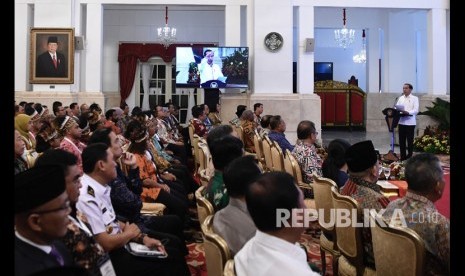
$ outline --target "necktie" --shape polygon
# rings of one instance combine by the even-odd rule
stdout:
[[[54,64],[55,70],[57,67],[57,62],[56,57],[54,54],[52,58]]]
[[[60,253],[59,252],[56,248],[56,247],[52,245],[51,248],[52,248],[50,253],[49,254],[55,258],[60,265],[61,266],[65,265],[64,264],[64,260]]]

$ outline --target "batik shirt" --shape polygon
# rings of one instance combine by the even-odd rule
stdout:
[[[418,233],[425,243],[426,250],[428,251],[426,264],[427,264],[426,271],[431,275],[445,275],[449,273],[448,270],[450,259],[450,223],[448,219],[438,212],[433,202],[423,196],[407,191],[405,196],[390,203],[387,207],[382,217],[388,222],[391,222],[391,218],[393,214],[394,210],[398,209],[402,210],[403,216],[408,227]]]
[[[220,210],[227,206],[229,202],[229,196],[226,189],[225,185],[223,181],[223,172],[216,170],[214,175],[208,184],[204,195],[212,204],[215,210],[216,211]]]
[[[389,203],[389,199],[381,194],[380,186],[369,182],[360,178],[353,177],[349,177],[349,179],[343,187],[340,193],[343,195],[349,196],[355,199],[361,209],[374,209],[378,211],[385,208]],[[367,266],[374,268],[374,257],[370,227],[364,227],[362,230],[362,236],[364,252],[364,261]],[[364,213],[362,211],[362,221],[364,221],[363,215]]]
[[[293,155],[296,159],[301,169],[302,173],[303,181],[306,183],[313,183],[312,174],[315,173],[319,176],[322,176],[322,165],[323,161],[317,152],[314,144],[310,145],[305,144],[300,140],[298,140],[292,152]]]

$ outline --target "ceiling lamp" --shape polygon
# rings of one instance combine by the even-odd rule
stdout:
[[[346,10],[344,7],[343,12],[343,28],[334,31],[336,43],[341,47],[345,49],[349,45],[354,42],[354,38],[355,32],[353,29],[347,29],[346,24]]]
[[[353,61],[356,63],[366,63],[366,42],[365,29],[363,29],[362,36],[362,48],[359,54],[353,56]]]
[[[160,27],[156,30],[158,30],[158,38],[162,45],[163,44],[165,48],[168,48],[170,44],[171,44],[176,41],[176,28],[172,27],[171,29],[168,25],[168,8],[166,5],[165,9],[166,9],[165,15],[166,13],[165,21],[165,25],[164,27]]]

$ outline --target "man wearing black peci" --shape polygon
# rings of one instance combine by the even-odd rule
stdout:
[[[55,36],[49,36],[47,43],[47,51],[39,55],[37,59],[36,70],[36,77],[48,77],[52,78],[59,77],[68,77],[67,68],[67,62],[64,54],[57,52],[58,46],[58,38]]]

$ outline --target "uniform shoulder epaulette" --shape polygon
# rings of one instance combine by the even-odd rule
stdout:
[[[88,186],[87,191],[87,193],[93,197],[95,197],[95,193],[94,189],[90,186]]]

